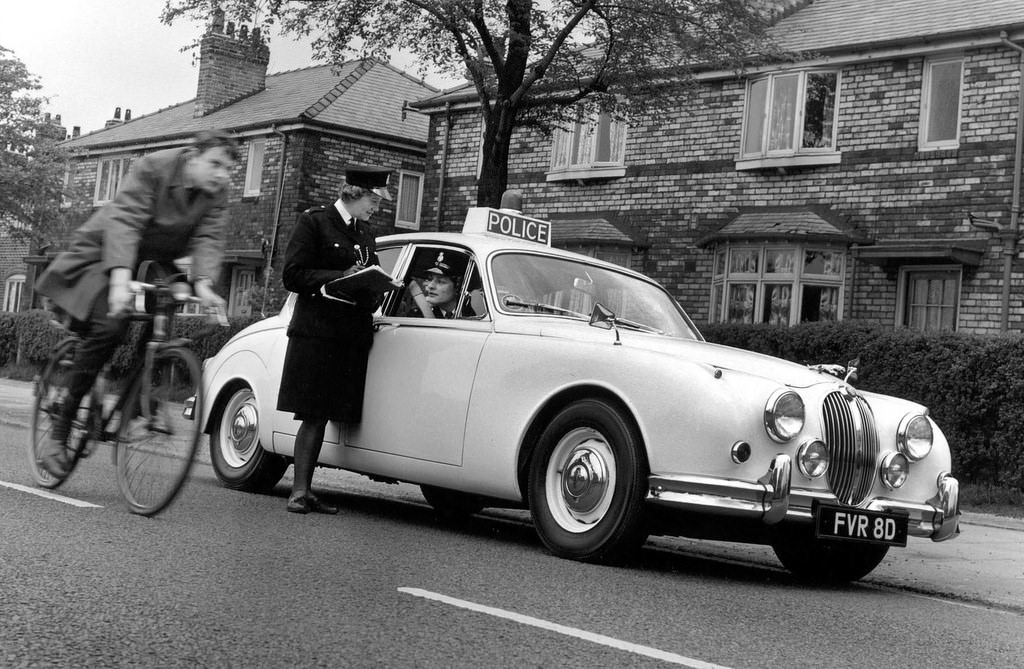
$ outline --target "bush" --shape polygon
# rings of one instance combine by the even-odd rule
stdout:
[[[1020,336],[988,336],[947,333],[922,333],[854,321],[835,323],[809,323],[790,328],[762,325],[712,325],[701,328],[708,341],[766,353],[804,364],[828,363],[845,364],[859,358],[856,386],[861,389],[905,398],[925,405],[950,442],[955,474],[966,482],[985,483],[1024,490],[1024,339]]]
[[[55,326],[52,321],[52,313],[45,310],[32,311],[0,315],[0,366],[33,366],[39,369],[45,364],[53,347],[67,334],[64,330]],[[173,336],[191,338],[191,348],[201,360],[214,355],[235,333],[259,319],[257,317],[231,318],[228,328],[209,323],[203,318],[182,317],[176,320]],[[115,350],[111,360],[111,374],[115,379],[124,376],[133,366],[145,324],[133,321],[125,341]]]

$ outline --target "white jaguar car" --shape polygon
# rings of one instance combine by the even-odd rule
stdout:
[[[940,541],[957,536],[960,513],[948,442],[923,405],[855,389],[846,369],[827,364],[814,368],[706,342],[673,297],[654,281],[622,267],[548,246],[551,224],[505,210],[472,209],[463,233],[415,233],[381,237],[378,244],[382,267],[406,286],[388,294],[377,315],[361,424],[329,424],[319,465],[353,471],[376,479],[419,484],[427,501],[445,518],[464,516],[488,507],[527,507],[543,543],[558,556],[587,561],[621,561],[654,533],[772,545],[782,564],[801,579],[853,581],[875,569],[890,548],[915,537]],[[276,408],[291,305],[242,331],[204,364],[204,413],[216,474],[227,487],[251,491],[270,490],[290,463],[298,422]],[[439,320],[417,306],[412,282],[440,254],[458,258],[466,267],[460,290],[460,318]]]

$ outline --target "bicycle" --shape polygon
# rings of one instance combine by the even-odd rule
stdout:
[[[50,475],[38,462],[38,448],[48,439],[53,419],[61,412],[67,391],[66,381],[80,337],[72,332],[55,345],[42,371],[34,381],[35,400],[28,447],[31,472],[36,484],[45,488],[57,488],[68,478],[80,460],[90,455],[95,442],[113,442],[113,458],[120,490],[133,514],[152,516],[166,508],[176,497],[190,472],[198,447],[202,426],[202,403],[201,365],[187,338],[170,338],[178,305],[199,301],[187,283],[162,281],[154,283],[132,281],[131,287],[138,300],[148,293],[155,299],[152,314],[140,308],[126,314],[131,320],[152,322],[151,333],[121,385],[122,392],[108,393],[110,362],[104,366],[91,390],[83,397],[65,445],[70,466],[67,476],[60,478]],[[227,325],[226,316],[220,311],[216,316],[221,325]]]

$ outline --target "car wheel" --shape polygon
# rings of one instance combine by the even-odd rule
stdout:
[[[210,440],[211,461],[217,477],[226,487],[251,492],[267,492],[279,482],[288,466],[288,461],[283,457],[266,451],[262,448],[259,437],[259,409],[251,388],[242,387],[233,391],[214,418],[214,426]]]
[[[484,508],[483,503],[475,496],[443,488],[421,484],[421,492],[428,503],[435,511],[439,519],[445,522],[456,524],[463,523],[471,516]]]
[[[632,424],[619,410],[602,400],[590,399],[573,403],[558,413],[542,432],[530,465],[528,488],[530,511],[540,537],[549,550],[560,557],[593,562],[617,562],[631,555],[642,545],[647,535],[642,514],[646,488],[647,469],[640,438]]]
[[[819,539],[813,536],[813,530],[801,529],[781,531],[772,541],[772,548],[783,566],[799,579],[817,583],[841,583],[855,581],[869,574],[885,558],[889,547],[885,545],[863,544]]]

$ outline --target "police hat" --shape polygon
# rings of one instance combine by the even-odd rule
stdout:
[[[443,251],[439,251],[432,264],[423,271],[423,276],[434,275],[441,275],[453,279],[460,277],[464,274],[469,260],[461,254],[457,253]]]
[[[390,169],[368,166],[353,166],[346,169],[345,180],[347,184],[368,190],[389,201],[393,199],[387,189],[390,173]]]

